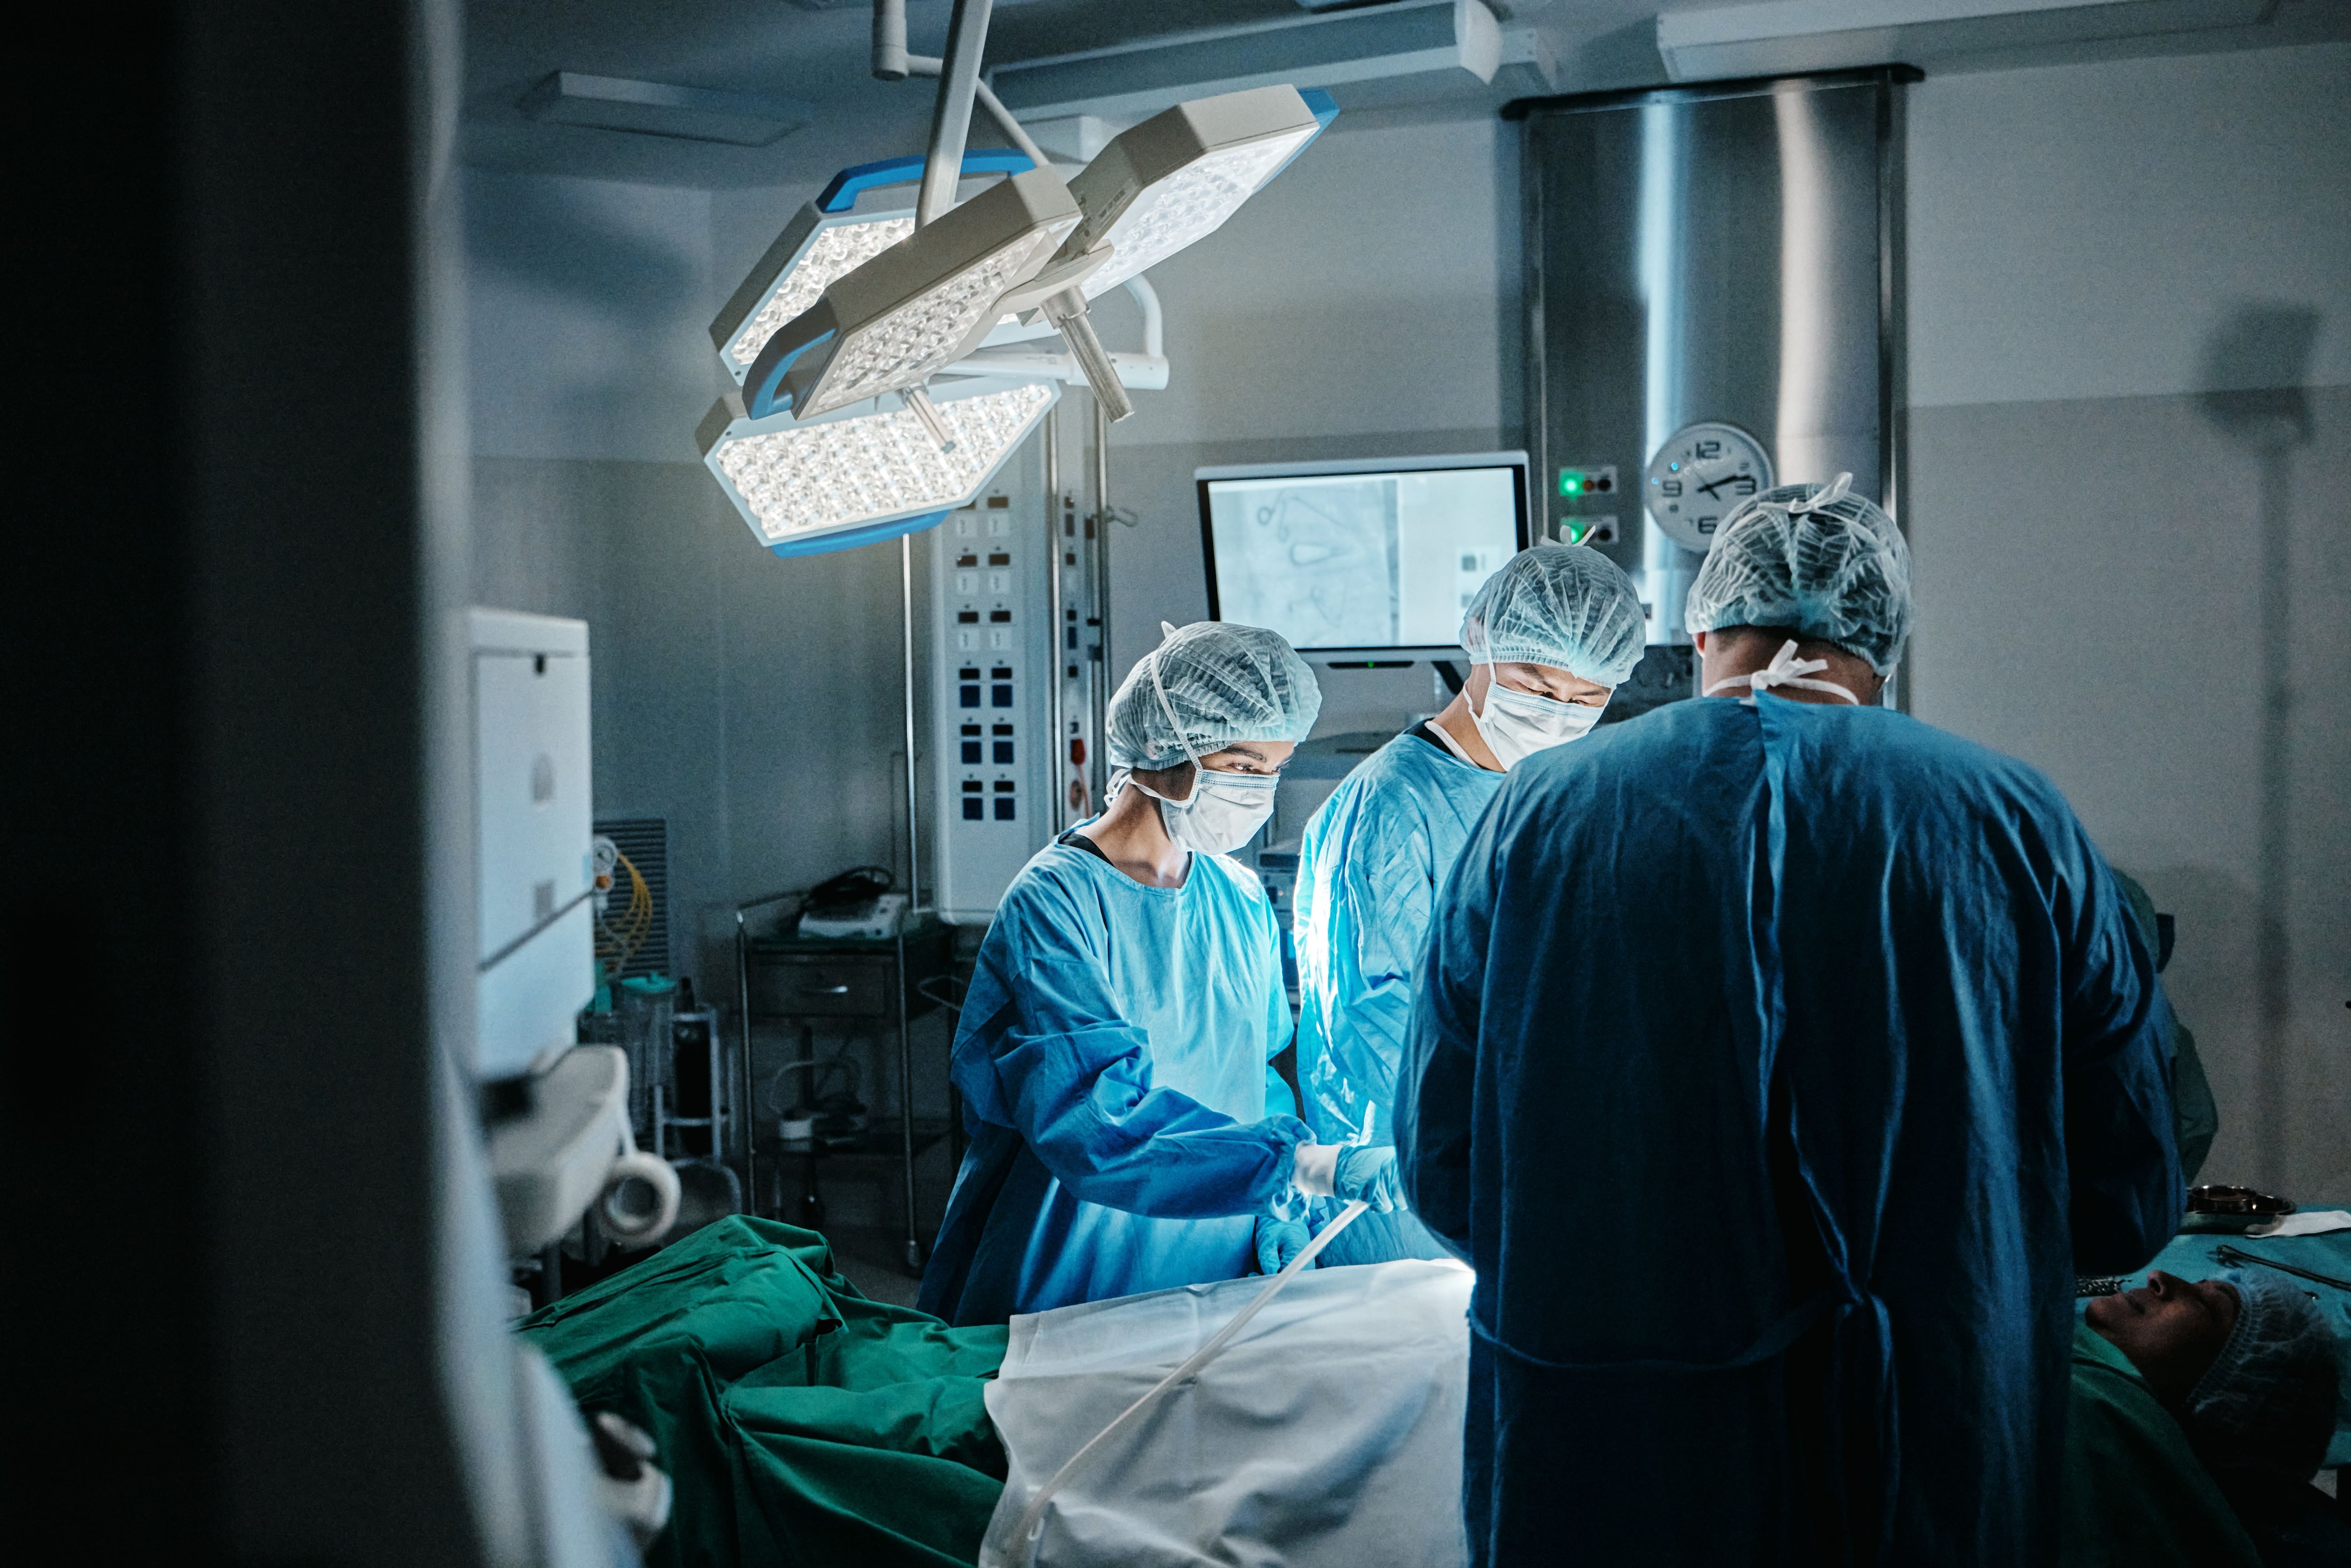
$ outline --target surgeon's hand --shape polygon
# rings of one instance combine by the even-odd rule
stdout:
[[[1376,1212],[1386,1213],[1405,1208],[1395,1149],[1391,1146],[1352,1145],[1343,1148],[1337,1155],[1332,1183],[1334,1196],[1343,1202],[1362,1200]]]
[[[1256,1257],[1261,1273],[1270,1276],[1277,1273],[1308,1245],[1311,1237],[1305,1225],[1298,1221],[1279,1219],[1270,1216],[1259,1216],[1256,1222],[1255,1241]]]

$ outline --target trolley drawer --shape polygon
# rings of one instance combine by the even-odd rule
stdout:
[[[890,1016],[895,1011],[892,958],[810,955],[807,956],[755,955],[749,976],[750,1005],[754,1014],[874,1018]]]

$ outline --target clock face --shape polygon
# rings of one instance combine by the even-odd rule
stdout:
[[[1701,553],[1710,549],[1714,533],[1740,503],[1772,486],[1772,470],[1768,454],[1759,440],[1738,427],[1719,422],[1701,422],[1687,425],[1670,437],[1650,460],[1645,475],[1644,494],[1649,515],[1679,546]]]

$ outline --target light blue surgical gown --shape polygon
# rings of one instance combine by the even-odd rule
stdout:
[[[1293,911],[1301,995],[1297,1061],[1305,1116],[1319,1142],[1393,1145],[1395,1086],[1416,975],[1437,890],[1504,775],[1463,761],[1416,726],[1390,740],[1348,776],[1311,821],[1303,836]],[[1366,1213],[1332,1239],[1319,1260],[1331,1266],[1451,1255],[1410,1213]]]
[[[1006,1321],[1011,1314],[1240,1276],[1253,1269],[1255,1218],[1289,1189],[1294,1148],[1311,1136],[1270,1062],[1291,1037],[1272,909],[1254,874],[1225,856],[1195,853],[1181,888],[1145,887],[1088,850],[1056,841],[1034,857],[1011,883],[983,941],[960,1017],[951,1068],[972,1135],[920,1293],[920,1307],[957,1325]]]
[[[1511,772],[1441,894],[1398,1097],[1405,1186],[1419,1215],[1477,1269],[1463,1503],[1475,1563],[2041,1564],[2055,1552],[2075,1274],[2132,1271],[2173,1234],[2182,1206],[2164,1046],[2167,1009],[2122,891],[2056,789],[2028,767],[1893,712],[1762,698],[1684,701],[1531,759]]]

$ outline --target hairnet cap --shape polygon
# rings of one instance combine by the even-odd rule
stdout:
[[[1776,486],[1740,505],[1723,524],[1686,598],[1685,624],[1692,632],[1736,626],[1784,627],[1835,644],[1867,661],[1880,675],[1890,674],[1907,642],[1911,618],[1910,569],[1907,545],[1891,520],[1876,504],[1849,492],[1849,474],[1830,484]]]
[[[1636,589],[1625,572],[1600,552],[1588,547],[1543,543],[1518,553],[1479,588],[1466,610],[1459,639],[1474,664],[1524,662],[1564,669],[1582,678],[1611,688],[1623,683],[1642,656],[1646,639],[1645,619]]]
[[[2189,1430],[2208,1463],[2217,1469],[2261,1471],[2304,1480],[2322,1463],[2335,1428],[2338,1371],[2335,1334],[2315,1301],[2292,1281],[2232,1269],[2213,1277],[2234,1286],[2241,1303],[2237,1322],[2215,1361],[2189,1395],[2186,1410]]]
[[[1108,758],[1116,767],[1152,768],[1173,767],[1238,743],[1254,740],[1303,741],[1321,707],[1320,690],[1310,669],[1280,635],[1269,630],[1228,622],[1203,622],[1167,631],[1163,643],[1132,669],[1111,700],[1107,723]]]

